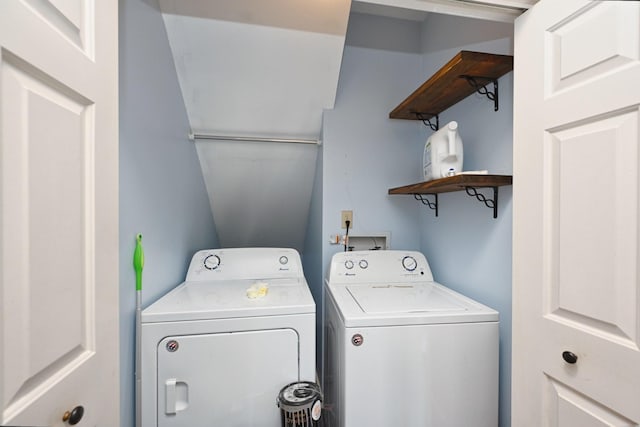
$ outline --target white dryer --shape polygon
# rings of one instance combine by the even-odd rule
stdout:
[[[323,382],[325,405],[323,419],[328,426],[339,427],[367,426],[372,427],[402,426],[407,427],[496,427],[498,423],[498,313],[435,282],[426,259],[421,253],[409,251],[359,251],[339,253],[333,257],[325,287]]]
[[[277,395],[286,384],[299,381],[315,381],[315,304],[304,277],[299,255],[294,249],[263,248],[240,248],[199,251],[193,256],[185,281],[142,312],[142,423],[144,427],[178,427],[243,426],[280,427],[280,413],[276,405]]]

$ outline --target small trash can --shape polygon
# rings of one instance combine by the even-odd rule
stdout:
[[[322,402],[322,394],[318,385],[312,382],[294,382],[284,387],[280,392],[277,399],[277,404],[281,412],[282,427],[312,427],[319,426],[319,420],[321,416]]]

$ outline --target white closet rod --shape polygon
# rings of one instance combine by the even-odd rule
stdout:
[[[233,141],[258,142],[286,143],[309,144],[320,145],[321,141],[318,140],[304,139],[270,138],[264,137],[255,137],[233,136],[189,133],[189,139],[193,141],[198,140],[210,140]]]

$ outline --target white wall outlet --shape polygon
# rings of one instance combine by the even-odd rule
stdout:
[[[353,229],[354,224],[353,221],[353,211],[349,210],[345,210],[341,211],[341,226],[342,230],[347,228],[346,221],[350,221],[349,229]]]

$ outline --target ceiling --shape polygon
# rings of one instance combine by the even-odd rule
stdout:
[[[334,104],[350,7],[350,0],[159,0],[191,128],[196,133],[212,133],[218,135],[276,137],[319,138],[324,108],[332,108]]]
[[[343,14],[349,10],[349,2],[344,0],[308,0],[304,1],[296,0],[238,0],[234,1],[224,0],[159,0],[160,6],[163,13],[200,18],[274,27],[338,35],[343,34],[346,26]]]

